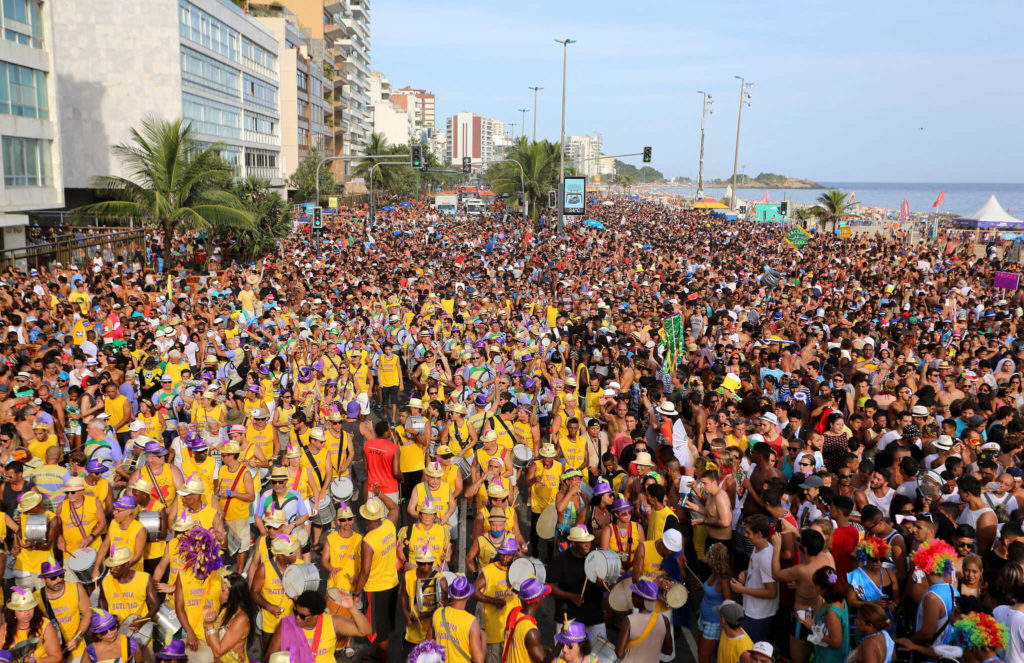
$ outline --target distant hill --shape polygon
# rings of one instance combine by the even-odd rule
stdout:
[[[753,178],[745,174],[737,174],[737,187],[748,188],[780,189],[784,188],[791,189],[804,189],[825,188],[812,180],[795,178],[773,173],[761,173]],[[705,186],[731,186],[733,178],[729,177],[705,182]]]
[[[631,177],[635,183],[645,182],[649,183],[654,182],[660,182],[666,179],[662,173],[653,167],[647,166],[639,168],[616,159],[614,162],[617,174]]]

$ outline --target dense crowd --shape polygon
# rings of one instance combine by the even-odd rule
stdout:
[[[1024,503],[1021,293],[993,289],[993,272],[1019,269],[993,252],[976,259],[973,244],[949,239],[914,245],[892,238],[815,235],[799,250],[783,240],[787,227],[727,221],[660,203],[610,198],[589,213],[605,230],[570,224],[564,235],[497,209],[477,218],[439,216],[421,204],[394,209],[368,224],[363,209],[344,209],[322,233],[296,232],[263,261],[204,272],[158,273],[136,256],[4,273],[0,282],[0,461],[4,469],[0,531],[6,610],[0,624],[0,660],[329,662],[356,658],[464,663],[643,662],[690,657],[727,663],[929,660],[1024,662]]]

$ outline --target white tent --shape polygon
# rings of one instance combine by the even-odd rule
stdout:
[[[983,206],[973,214],[958,218],[954,222],[954,226],[962,228],[995,229],[1024,229],[1024,221],[1013,217],[1003,209],[1001,205],[993,194]]]

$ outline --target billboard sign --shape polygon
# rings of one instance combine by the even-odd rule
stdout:
[[[581,215],[585,214],[586,192],[585,193],[586,178],[574,176],[564,178],[563,214],[570,215]]]

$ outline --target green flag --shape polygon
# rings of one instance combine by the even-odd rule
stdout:
[[[784,241],[794,248],[800,250],[810,239],[810,234],[800,226],[794,226],[792,230],[784,236]]]

